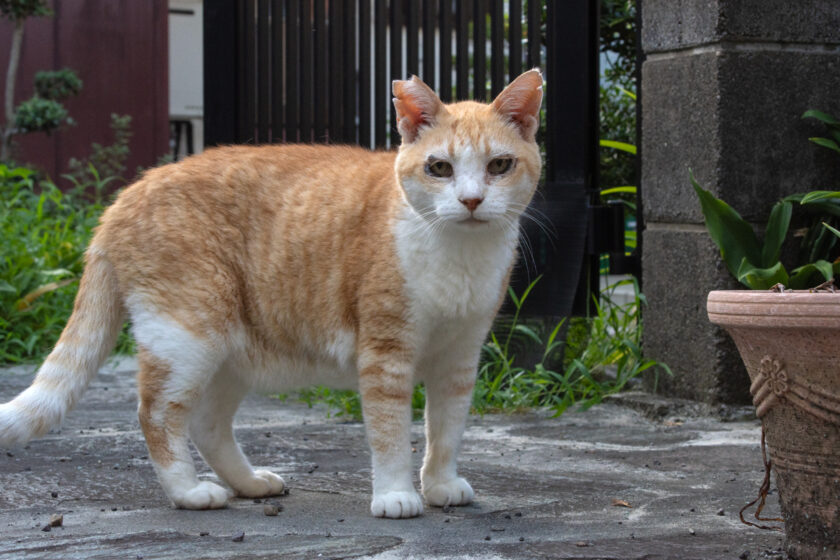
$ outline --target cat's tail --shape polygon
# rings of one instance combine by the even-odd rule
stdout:
[[[58,342],[39,370],[32,385],[10,402],[0,405],[0,447],[22,444],[59,424],[81,396],[112,349],[122,326],[123,313],[116,275],[113,267],[104,254],[92,248],[87,251],[87,263],[75,301],[73,312]]]

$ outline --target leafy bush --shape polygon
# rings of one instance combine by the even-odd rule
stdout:
[[[636,57],[636,0],[601,0],[599,28],[600,38],[600,51],[606,55],[607,66],[604,70],[605,76],[609,81],[615,82],[628,89],[632,89],[630,82],[634,80]]]
[[[101,185],[101,176],[125,182],[124,172],[126,168],[126,162],[130,154],[129,142],[132,136],[131,123],[132,119],[130,115],[120,115],[112,113],[110,125],[114,135],[114,141],[109,145],[104,146],[97,143],[92,143],[90,156],[81,160],[71,158],[68,165],[70,171],[65,177],[72,181],[75,185],[91,183]],[[99,196],[95,198],[95,202],[101,202],[102,189],[94,190]]]
[[[5,245],[0,262],[0,362],[28,362],[42,359],[54,346],[70,315],[83,267],[83,254],[102,210],[101,204],[89,204],[79,189],[72,193],[63,193],[51,182],[43,181],[36,185],[32,171],[25,168],[10,168],[0,163],[0,227]],[[124,330],[119,340],[118,351],[124,352],[131,349],[131,342]]]
[[[21,21],[29,17],[45,16],[52,15],[52,12],[47,4],[47,0],[0,0],[0,13],[6,18],[15,21]]]
[[[58,71],[40,71],[35,74],[34,82],[36,93],[41,98],[60,101],[79,94],[82,88],[83,83],[73,70],[65,68]]]
[[[47,133],[58,128],[66,122],[73,123],[68,117],[68,113],[62,104],[54,100],[41,98],[36,96],[19,104],[15,112],[15,133],[18,134],[42,131]]]

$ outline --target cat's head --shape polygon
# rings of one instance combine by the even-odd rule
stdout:
[[[484,231],[488,228],[510,228],[529,203],[540,177],[541,159],[535,135],[538,128],[543,82],[540,72],[534,69],[519,76],[489,104],[467,101],[445,105],[431,89],[415,76],[410,80],[393,82],[394,101],[397,117],[397,124],[402,140],[395,166],[398,179],[411,206],[427,221],[469,231]]]

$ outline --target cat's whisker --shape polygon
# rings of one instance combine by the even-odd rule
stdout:
[[[523,213],[522,216],[537,225],[537,226],[547,237],[554,247],[554,242],[557,237],[556,233],[552,227],[546,224],[537,218],[528,214],[529,213]]]
[[[520,211],[520,215],[530,220],[540,227],[547,236],[552,239],[557,239],[557,233],[551,225],[551,221],[547,215],[532,205],[528,205],[519,203],[510,203],[509,205],[513,210]]]
[[[535,277],[538,273],[538,268],[533,251],[532,243],[528,237],[525,229],[520,223],[515,226],[518,231],[519,235],[517,239],[525,265],[526,275],[526,279],[530,285],[531,279],[531,268],[529,264],[533,266],[533,270]]]

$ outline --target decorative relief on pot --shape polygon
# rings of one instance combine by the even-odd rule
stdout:
[[[840,425],[840,395],[834,394],[811,383],[801,381],[790,374],[782,361],[770,355],[765,355],[760,362],[757,374],[750,388],[757,416],[762,419],[775,404],[787,402],[829,423]]]
[[[758,373],[750,388],[750,392],[753,396],[753,402],[756,407],[757,417],[762,418],[773,405],[780,401],[784,402],[785,396],[789,389],[789,382],[788,375],[783,363],[779,360],[768,355],[761,359]]]

